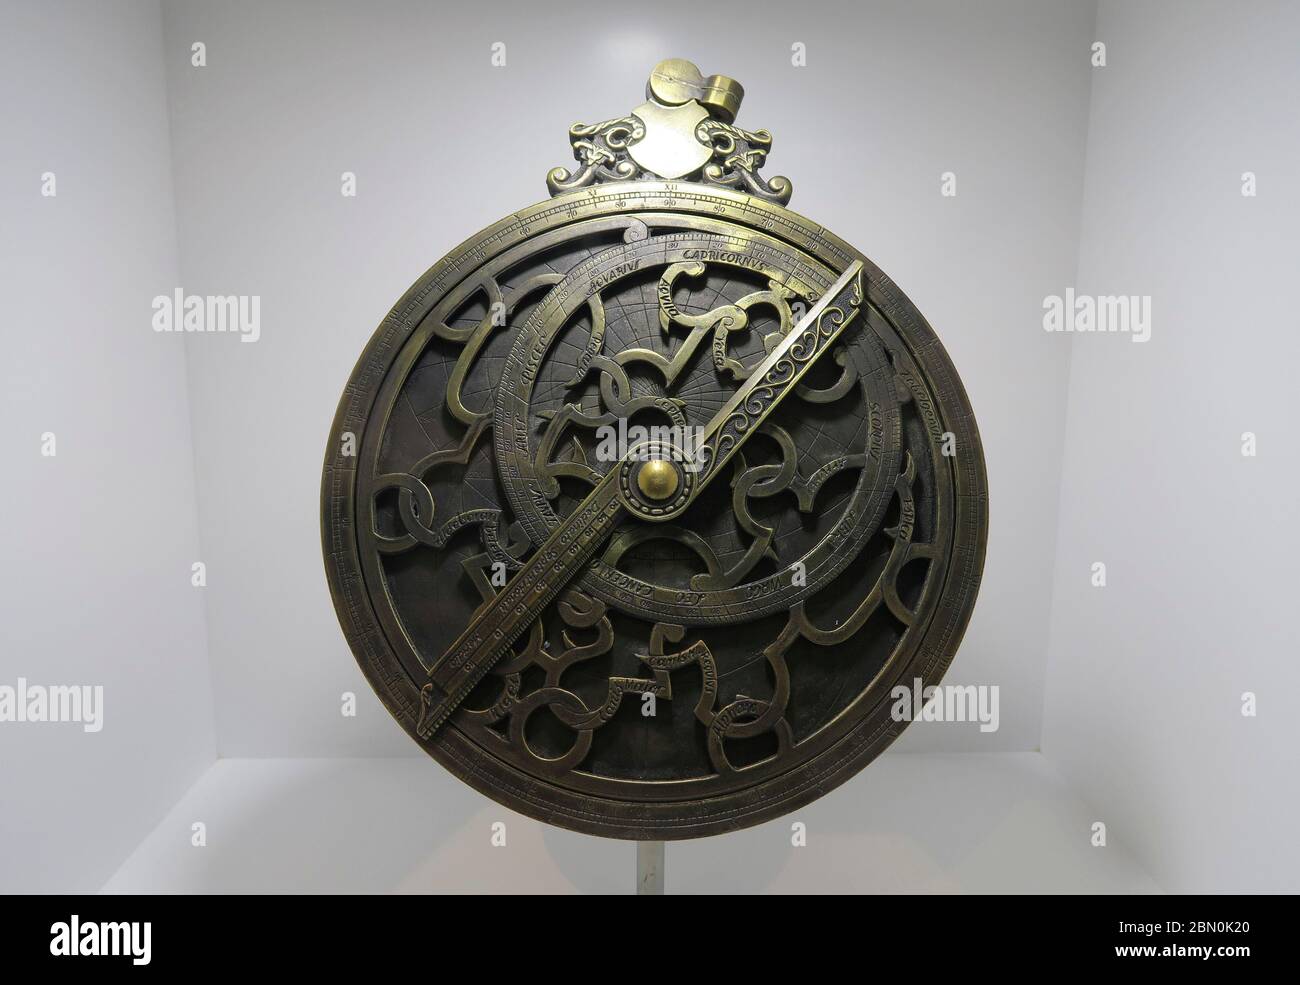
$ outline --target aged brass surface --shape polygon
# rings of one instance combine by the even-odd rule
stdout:
[[[713,75],[706,79],[694,64],[683,59],[666,59],[654,67],[647,85],[646,98],[666,106],[678,106],[695,99],[715,117],[729,123],[735,119],[744,95],[743,87],[736,80],[720,75]]]
[[[467,628],[432,667],[422,693],[423,712],[416,731],[427,739],[450,715],[501,656],[579,572],[625,516],[658,524],[679,519],[706,486],[760,429],[783,398],[795,390],[806,373],[858,315],[863,298],[862,264],[856,260],[805,316],[751,371],[746,380],[700,431],[700,453],[689,470],[685,456],[669,441],[650,440],[627,451],[540,545],[501,593],[481,604]],[[641,497],[633,476],[643,470],[645,457],[667,464],[682,482],[674,499]],[[508,461],[513,455],[498,448],[500,459]]]
[[[961,383],[928,324],[891,281],[852,247],[787,209],[790,181],[759,176],[772,137],[733,126],[744,90],[733,80],[669,59],[651,72],[645,104],[623,118],[569,130],[577,171],[554,168],[546,179],[553,199],[517,212],[464,243],[422,277],[385,318],[357,365],[333,423],[322,491],[323,546],[336,610],[359,664],[392,714],[433,757],[467,782],[518,811],[596,835],[658,840],[714,834],[777,816],[821,795],[863,767],[906,726],[889,715],[893,684],[936,683],[954,654],[975,600],[986,541],[987,490],[978,433]]]

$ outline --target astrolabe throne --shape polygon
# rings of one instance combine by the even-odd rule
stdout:
[[[936,335],[899,288],[851,246],[786,208],[792,183],[761,176],[772,136],[735,125],[743,93],[739,83],[674,59],[655,67],[644,102],[625,117],[569,129],[575,165],[548,173],[549,200],[514,213],[468,240],[424,274],[382,321],[348,381],[330,434],[322,490],[322,543],[336,612],[359,665],[390,712],[434,759],[481,792],[526,815],[588,833],[652,841],[734,830],[793,810],[845,781],[888,745],[906,724],[890,715],[894,685],[936,684],[953,657],[974,604],[986,545],[987,497],[981,446],[966,394]]]

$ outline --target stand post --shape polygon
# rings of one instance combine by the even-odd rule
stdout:
[[[661,841],[637,841],[637,895],[664,895],[665,843]]]

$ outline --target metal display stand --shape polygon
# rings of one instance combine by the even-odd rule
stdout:
[[[664,885],[665,843],[661,841],[637,841],[637,895],[664,895]]]

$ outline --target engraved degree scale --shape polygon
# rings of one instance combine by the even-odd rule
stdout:
[[[340,402],[326,456],[322,493],[322,542],[336,613],[361,668],[395,719],[443,766],[485,794],[529,816],[592,834],[649,840],[704,836],[755,824],[814,800],[864,767],[906,726],[890,715],[894,684],[936,684],[953,657],[974,604],[986,546],[987,498],[982,449],[966,394],[936,335],[899,288],[851,246],[786,208],[792,183],[760,177],[772,137],[734,125],[744,92],[736,81],[669,59],[651,73],[645,102],[626,117],[569,129],[576,167],[549,172],[550,200],[515,213],[471,238],[429,270],[391,310],[364,351]]]

